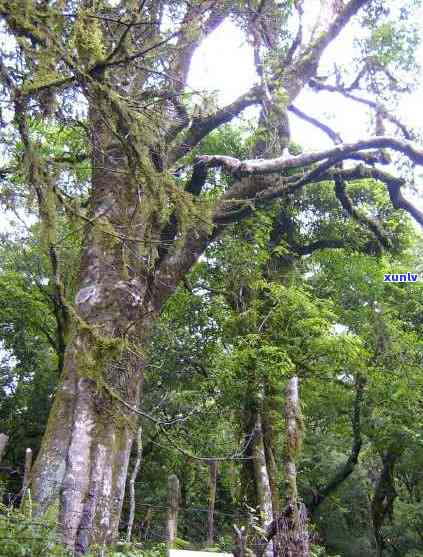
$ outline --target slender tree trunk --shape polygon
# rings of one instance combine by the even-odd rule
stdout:
[[[127,533],[127,541],[130,542],[131,538],[135,515],[135,507],[136,503],[135,494],[135,484],[139,471],[141,463],[142,457],[143,448],[142,437],[142,426],[140,425],[137,432],[136,445],[136,458],[129,482],[129,487],[130,509],[128,520]]]
[[[2,433],[0,433],[0,464],[2,459],[4,452],[5,454],[6,447],[8,443],[9,438],[6,434]]]
[[[261,415],[257,414],[256,420],[255,435],[253,450],[253,460],[258,507],[261,517],[261,525],[263,529],[267,529],[273,521],[273,516],[272,497],[269,477],[265,453],[263,432]],[[266,550],[266,556],[273,557],[273,544],[271,541]]]
[[[273,519],[272,495],[269,475],[266,458],[262,416],[263,408],[263,389],[256,384],[254,371],[250,378],[243,415],[243,429],[245,433],[247,446],[245,455],[247,458],[243,462],[241,474],[242,493],[250,507],[256,508],[260,515],[260,525],[264,530],[269,526]],[[269,544],[265,553],[269,557],[273,555],[273,544]]]
[[[296,461],[301,445],[302,430],[299,397],[299,381],[296,375],[288,380],[285,395],[285,407],[284,411],[285,427],[284,468],[286,499],[286,506],[281,524],[280,538],[280,544],[283,557],[309,557],[309,542],[307,526],[307,518],[305,508],[299,501],[297,486],[297,474]]]
[[[178,518],[180,495],[180,486],[178,477],[173,474],[168,478],[169,497],[168,506],[167,535],[168,547],[172,548],[176,538],[177,538],[178,524]]]
[[[21,494],[22,502],[24,501],[27,490],[28,489],[30,474],[32,466],[32,458],[33,454],[31,448],[27,448],[25,453],[25,457],[24,474],[22,490]]]
[[[217,477],[218,465],[216,460],[211,460],[209,463],[209,480],[208,485],[209,489],[208,506],[208,528],[207,545],[212,546],[214,542],[214,515],[215,507],[216,493]]]

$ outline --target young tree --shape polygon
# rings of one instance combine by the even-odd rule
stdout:
[[[389,161],[385,149],[400,153],[413,164],[423,164],[423,151],[411,141],[411,135],[381,102],[387,89],[406,90],[405,81],[392,73],[410,68],[411,60],[404,55],[413,39],[410,24],[401,26],[402,43],[387,8],[377,0],[322,1],[320,11],[313,22],[302,1],[262,0],[258,2],[131,0],[34,0],[30,2],[0,0],[0,13],[10,48],[2,48],[0,67],[4,100],[15,110],[6,128],[7,164],[0,172],[9,190],[15,187],[35,198],[51,268],[51,284],[67,343],[61,382],[55,398],[43,444],[33,468],[32,493],[41,513],[60,496],[59,521],[66,546],[84,554],[91,543],[112,541],[118,528],[130,450],[134,434],[134,410],[138,403],[144,361],[143,352],[152,325],[166,300],[208,245],[229,224],[251,214],[255,206],[298,193],[305,185],[326,180],[347,214],[375,235],[381,246],[390,243],[378,223],[354,206],[347,190],[349,182],[365,176],[386,184],[393,206],[409,211],[421,224],[423,214],[401,194],[404,179],[391,175],[375,164]],[[292,104],[306,85],[354,96],[351,91],[365,86],[374,96],[367,104],[376,114],[376,135],[351,144],[340,143],[325,151],[292,156],[284,150],[289,142],[289,111],[298,111]],[[253,46],[259,83],[226,107],[190,106],[187,79],[193,54],[204,39],[228,17],[238,23]],[[226,153],[207,155],[197,148],[208,134],[252,105],[261,106],[260,129],[251,160],[238,160]],[[335,84],[318,75],[319,62],[325,50],[359,12],[369,31],[356,75],[348,85],[337,70]],[[65,287],[63,263],[59,257],[58,216],[73,215],[84,225],[75,298]],[[206,196],[208,172],[216,167],[231,175],[231,185],[218,195]],[[405,138],[382,134],[383,122],[391,123]],[[51,140],[65,128],[69,130],[63,143]],[[343,169],[342,161],[350,159],[360,163]],[[402,17],[407,17],[407,2],[402,3]],[[395,42],[394,55],[389,54],[389,44]],[[289,31],[297,20],[297,32]],[[380,22],[384,32],[376,33]]]

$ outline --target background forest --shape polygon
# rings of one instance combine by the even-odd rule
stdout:
[[[312,72],[305,61],[314,45],[319,51],[324,25],[308,42],[284,25],[292,15],[305,16],[301,2],[63,2],[0,2],[1,32],[17,41],[2,47],[0,203],[20,223],[0,236],[0,513],[0,557],[98,555],[162,557],[169,534],[169,476],[179,478],[178,527],[172,546],[268,557],[423,557],[423,270],[422,213],[401,195],[401,186],[419,184],[423,154],[416,145],[420,131],[406,128],[393,114],[401,96],[413,89],[417,64],[412,55],[420,37],[414,14],[419,2],[399,2],[391,10],[382,2],[322,2],[321,20],[334,18],[326,33],[333,38],[361,7],[368,38],[361,42],[354,68],[335,68],[329,77],[317,76],[318,54]],[[255,45],[256,67],[263,90],[254,102],[247,95],[229,118],[210,96],[185,94],[175,78],[165,97],[168,64],[182,63],[200,41],[190,10],[207,18],[201,30],[206,36],[228,16],[238,25]],[[351,99],[362,93],[374,139],[344,148],[340,136],[327,125],[303,113],[291,103],[297,97],[274,69],[281,58],[294,69],[283,78],[298,86],[296,68],[313,90],[335,88]],[[93,517],[105,502],[95,490],[107,484],[99,471],[107,460],[113,462],[108,500],[120,499],[116,484],[122,483],[123,513],[115,513],[117,537],[100,537]],[[309,159],[305,144],[290,141],[287,111],[297,114],[331,138],[335,150]],[[142,95],[130,97],[130,77],[108,69],[120,51],[130,63],[139,44],[144,44]],[[68,433],[65,416],[71,396],[88,404],[72,407],[74,440],[68,443],[65,480],[60,485],[60,510],[48,491],[60,467],[61,441]],[[80,507],[68,494],[74,455],[83,460],[89,454],[91,469],[74,480],[82,494]],[[103,420],[88,430],[96,432],[87,449],[79,419],[88,409]],[[115,439],[122,430],[128,433],[128,477],[115,471],[125,467]],[[174,42],[166,26],[171,15],[182,25],[184,43]],[[384,282],[385,273],[418,273],[417,282]],[[274,161],[276,169],[264,170],[265,186],[257,180],[255,166]],[[96,273],[105,279],[101,295],[86,281]],[[244,106],[259,105],[261,116],[237,117]],[[151,36],[143,29],[161,15],[161,28]],[[261,12],[269,27],[273,15],[283,31],[260,27]],[[124,21],[132,14],[119,40],[114,24]],[[81,379],[72,395],[69,379],[73,373]],[[145,292],[134,283],[137,276],[147,277]],[[172,268],[175,253],[190,261]],[[274,171],[281,175],[285,189],[273,180]],[[344,80],[362,66],[349,87]],[[72,524],[73,509],[78,508],[79,524]],[[28,447],[37,463],[30,469]],[[70,17],[73,25],[61,24],[62,17]],[[85,475],[93,484],[79,486]],[[51,17],[52,32],[43,28]],[[116,145],[125,144],[123,156]]]
[[[261,414],[274,506],[279,509],[287,489],[282,468],[284,453],[284,396],[287,380],[295,373],[301,383],[301,444],[297,457],[299,494],[310,515],[314,555],[372,556],[379,544],[384,555],[418,556],[423,554],[423,490],[422,375],[423,291],[420,284],[383,283],[384,272],[421,272],[422,240],[412,223],[390,207],[384,191],[365,179],[354,183],[353,200],[363,211],[371,201],[396,231],[399,243],[388,253],[375,253],[376,246],[341,210],[323,183],[289,204],[278,203],[235,226],[213,244],[166,305],[152,336],[145,379],[142,427],[139,447],[133,450],[131,466],[142,456],[135,486],[136,511],[132,537],[151,550],[165,541],[169,474],[176,473],[181,485],[178,543],[183,547],[212,547],[232,550],[233,524],[253,526],[260,521],[263,503],[261,479],[249,460],[257,457],[255,415]],[[2,360],[1,423],[10,440],[0,468],[5,506],[20,501],[25,449],[38,450],[64,357],[56,324],[54,299],[48,284],[48,264],[41,248],[38,224],[23,235],[2,236],[1,311]],[[80,247],[74,239],[73,224],[63,220],[60,256],[68,269],[69,290],[72,286],[75,254]],[[217,467],[213,540],[206,540],[210,494],[210,461],[214,457]],[[236,128],[228,127],[214,136],[209,150],[229,141],[239,150],[246,143]],[[10,554],[10,540],[22,527],[25,536],[37,538],[30,521],[19,525],[18,531],[2,532],[3,555]],[[123,538],[128,522],[129,503],[127,493],[121,525]]]

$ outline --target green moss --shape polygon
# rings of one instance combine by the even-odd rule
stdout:
[[[73,35],[71,44],[76,50],[80,60],[87,68],[102,60],[105,53],[105,49],[102,31],[99,19],[92,16],[96,13],[95,7],[89,9],[85,8],[80,9],[73,28]]]
[[[31,49],[30,55],[33,65],[33,70],[30,80],[25,83],[22,88],[22,92],[25,94],[29,94],[34,90],[55,82],[60,76],[55,69],[57,61],[55,53],[52,48],[40,48],[36,49]],[[21,48],[28,52],[29,49],[25,41],[21,41]]]
[[[153,266],[157,256],[157,243],[161,230],[167,223],[171,214],[175,214],[178,225],[177,236],[181,240],[197,215],[200,226],[196,227],[200,230],[211,224],[204,219],[204,206],[195,204],[191,196],[180,187],[166,170],[161,171],[156,168],[152,159],[152,149],[160,156],[166,150],[158,131],[161,127],[160,115],[156,117],[150,114],[142,115],[130,109],[125,99],[102,83],[96,82],[91,84],[98,102],[98,108],[112,135],[111,141],[118,140],[126,156],[127,164],[127,182],[122,201],[126,198],[128,206],[141,196],[142,200],[137,209],[136,221],[143,223],[143,242],[140,247],[142,256],[146,256],[147,266]]]
[[[92,228],[92,234],[94,242],[98,245],[100,245],[106,250],[111,249],[117,245],[121,243],[119,236],[110,220],[106,216],[102,216],[94,221]]]
[[[302,413],[295,408],[287,410],[290,412],[295,412],[295,416],[296,426],[294,435],[289,437],[285,434],[284,447],[284,455],[286,459],[291,461],[296,461],[298,457],[301,452],[303,435],[304,429],[304,423]],[[290,404],[286,402],[285,405]]]
[[[136,430],[136,415],[125,406],[125,393],[121,393],[119,386],[115,380],[120,378],[107,373],[117,363],[128,357],[143,359],[145,355],[136,344],[127,338],[108,336],[101,334],[99,326],[87,324],[75,311],[72,307],[70,312],[74,319],[74,323],[78,330],[78,334],[83,340],[84,348],[74,352],[74,356],[77,372],[80,377],[89,379],[94,383],[98,400],[107,419],[113,419],[119,427],[128,426]]]

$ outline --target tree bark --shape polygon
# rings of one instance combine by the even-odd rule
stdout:
[[[270,378],[265,386],[263,406],[263,437],[266,463],[268,472],[272,503],[273,515],[276,516],[280,510],[280,498],[277,479],[277,468],[275,455],[277,442],[276,437],[276,425],[278,417],[278,410],[277,389]]]
[[[6,434],[2,433],[0,433],[0,464],[2,459],[4,452],[5,454],[6,447],[8,443],[9,438]]]
[[[167,528],[167,537],[168,547],[172,548],[176,538],[177,538],[178,520],[179,505],[180,495],[180,486],[178,477],[172,473],[168,480],[169,494]]]
[[[296,461],[301,445],[302,430],[301,421],[301,412],[299,400],[299,380],[297,376],[293,376],[288,381],[285,393],[285,406],[284,410],[285,428],[284,467],[286,498],[286,505],[280,526],[280,545],[283,557],[309,557],[309,541],[307,525],[307,518],[305,508],[299,501],[297,486],[297,472]]]
[[[145,225],[141,216],[130,204],[136,193],[131,191],[130,171],[127,158],[97,109],[92,107],[90,114],[93,133],[93,158],[90,221],[86,228],[76,297],[72,315],[72,329],[65,356],[64,372],[49,419],[45,436],[32,475],[33,492],[38,514],[45,512],[60,497],[59,521],[64,544],[77,554],[86,553],[91,543],[102,544],[110,542],[116,536],[123,501],[128,463],[136,424],[135,414],[119,402],[137,408],[142,379],[143,357],[137,346],[145,346],[151,321],[157,314],[151,303],[151,292],[145,260],[139,243],[130,240],[120,241],[116,238],[134,236],[133,227],[140,229]]]
[[[73,416],[73,407],[75,392],[74,370],[66,368],[55,395],[41,446],[31,472],[31,484],[34,506],[34,512],[36,516],[42,514],[57,503],[60,489],[62,484],[66,465],[66,458],[71,432]]]
[[[284,416],[285,428],[285,442],[283,460],[283,465],[285,481],[285,508],[271,523],[266,530],[266,536],[256,539],[254,544],[256,557],[262,557],[265,553],[268,544],[267,540],[274,540],[275,555],[282,557],[309,557],[309,539],[307,523],[307,512],[305,507],[299,500],[297,486],[297,477],[296,460],[300,450],[302,433],[300,405],[299,400],[298,377],[294,376],[287,383],[285,394]]]
[[[266,458],[262,418],[263,396],[262,388],[261,393],[257,393],[258,387],[255,381],[255,373],[252,373],[248,385],[248,393],[246,393],[246,401],[242,418],[244,431],[246,439],[246,450],[245,454],[247,458],[243,461],[241,473],[242,494],[250,507],[257,509],[260,516],[260,525],[263,529],[267,529],[273,520],[273,509],[271,488]],[[265,554],[269,557],[273,554],[273,544],[269,544]]]
[[[269,476],[265,453],[264,440],[261,415],[258,412],[256,419],[255,432],[255,436],[253,444],[253,462],[257,495],[258,509],[260,513],[260,521],[262,529],[267,530],[273,520],[273,515],[272,496]],[[268,557],[273,557],[273,542],[269,542],[265,555]]]
[[[376,485],[371,505],[371,513],[375,543],[376,557],[382,557],[385,545],[384,538],[382,532],[383,525],[387,517],[392,517],[394,501],[397,495],[394,484],[394,473],[395,467],[399,460],[404,449],[400,446],[396,448],[390,448],[381,455],[382,461],[382,469]]]

